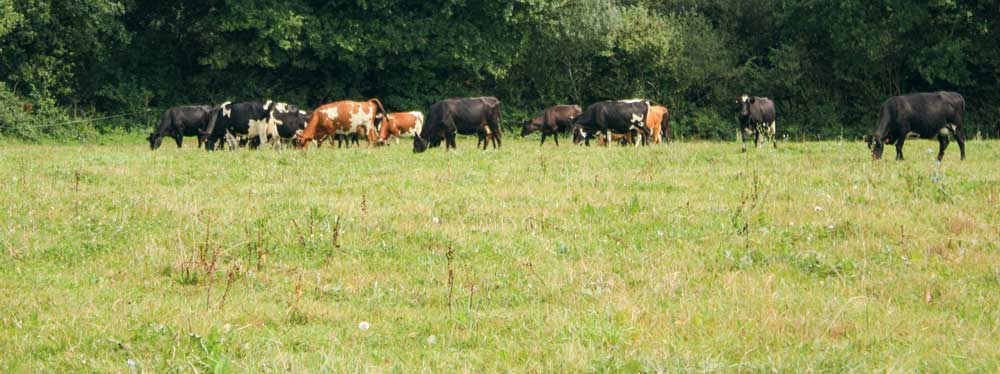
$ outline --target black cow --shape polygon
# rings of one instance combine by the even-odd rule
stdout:
[[[626,100],[624,101],[605,101],[592,104],[576,118],[573,125],[574,143],[584,142],[588,147],[590,139],[602,135],[606,138],[605,145],[610,145],[613,138],[612,133],[619,134],[627,134],[634,130],[638,132],[640,136],[647,137],[651,134],[646,124],[646,118],[650,105],[648,101],[642,100]]]
[[[902,148],[908,135],[915,134],[922,138],[928,139],[936,137],[940,146],[937,160],[941,160],[949,143],[948,136],[954,136],[959,146],[962,160],[965,160],[965,137],[963,129],[963,120],[965,109],[964,97],[958,93],[941,91],[932,93],[920,93],[891,97],[882,106],[874,135],[867,139],[872,152],[873,159],[881,159],[885,144],[895,144],[897,160],[903,160]]]
[[[267,143],[269,138],[275,138],[279,136],[277,129],[276,114],[294,112],[299,111],[297,107],[283,103],[276,103],[269,100],[263,103],[259,102],[247,102],[235,103],[227,102],[213,108],[208,127],[203,133],[207,138],[206,143],[206,150],[214,150],[216,143],[222,139],[226,139],[230,144],[231,148],[235,148],[237,140],[258,136],[259,142],[251,143],[253,149],[257,145]]]
[[[754,135],[754,145],[759,148],[763,142],[760,139],[762,135],[766,136],[772,143],[775,149],[777,148],[776,139],[776,116],[774,103],[771,99],[764,97],[755,97],[744,93],[737,102],[740,106],[739,116],[740,130],[738,133],[743,152],[746,152],[746,145],[745,141],[746,135]]]
[[[428,116],[420,133],[415,136],[413,151],[417,153],[423,152],[429,147],[438,146],[442,140],[446,140],[446,148],[456,148],[455,137],[456,133],[464,135],[477,135],[481,144],[485,151],[491,139],[495,148],[499,148],[501,144],[501,120],[500,101],[494,97],[480,97],[476,98],[458,98],[442,100],[432,105],[429,111]]]
[[[155,150],[160,147],[163,137],[168,136],[174,138],[178,147],[182,147],[183,136],[198,136],[198,144],[201,148],[202,140],[201,133],[208,125],[212,108],[209,106],[179,106],[168,109],[164,114],[161,120],[154,130],[152,134],[147,137],[151,150]]]
[[[583,112],[579,105],[556,105],[546,109],[539,115],[525,122],[522,126],[521,136],[523,137],[535,131],[541,131],[541,145],[543,145],[547,136],[553,136],[554,142],[558,147],[558,134],[567,132],[572,126],[575,119]]]

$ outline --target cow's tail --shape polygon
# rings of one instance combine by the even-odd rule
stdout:
[[[383,115],[383,120],[380,126],[384,125],[387,120],[388,114],[380,100],[381,99],[375,98],[373,98],[369,100],[369,102],[374,104],[379,112]]]
[[[503,120],[502,111],[500,106],[500,102],[498,101],[495,109],[497,113],[497,128],[494,130],[495,134],[494,136],[499,140],[502,136]]]
[[[661,120],[661,135],[666,142],[670,142],[670,121],[671,113],[668,107],[664,113]]]

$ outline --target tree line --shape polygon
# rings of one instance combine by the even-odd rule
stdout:
[[[507,127],[557,102],[586,104],[606,99],[645,98],[671,108],[674,132],[683,138],[730,139],[736,136],[736,98],[743,93],[773,98],[777,106],[779,135],[795,138],[853,138],[872,131],[879,106],[890,96],[917,91],[951,90],[963,93],[967,102],[967,133],[990,133],[1000,108],[1000,2],[993,0],[799,0],[354,0],[348,1],[290,0],[0,0],[0,135],[30,139],[149,128],[164,108],[184,104],[211,104],[229,100],[274,99],[309,107],[340,99],[380,98],[390,110],[420,110],[445,97],[492,95],[501,98]],[[68,120],[135,114],[62,126]]]

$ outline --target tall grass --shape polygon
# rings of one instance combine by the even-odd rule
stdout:
[[[533,372],[748,371],[998,371],[1000,338],[1000,143],[971,141],[969,161],[959,162],[954,151],[938,166],[932,159],[936,142],[907,141],[908,162],[873,162],[861,143],[790,143],[740,154],[737,143],[684,143],[642,148],[537,147],[537,140],[509,140],[502,151],[476,151],[470,139],[460,139],[458,151],[413,154],[408,147],[209,153],[191,148],[150,151],[142,145],[114,146],[4,145],[0,156],[0,372],[331,371]]]

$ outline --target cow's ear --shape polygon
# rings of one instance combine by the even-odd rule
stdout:
[[[751,97],[749,100],[750,103],[753,104],[757,101],[756,100],[754,97]]]

